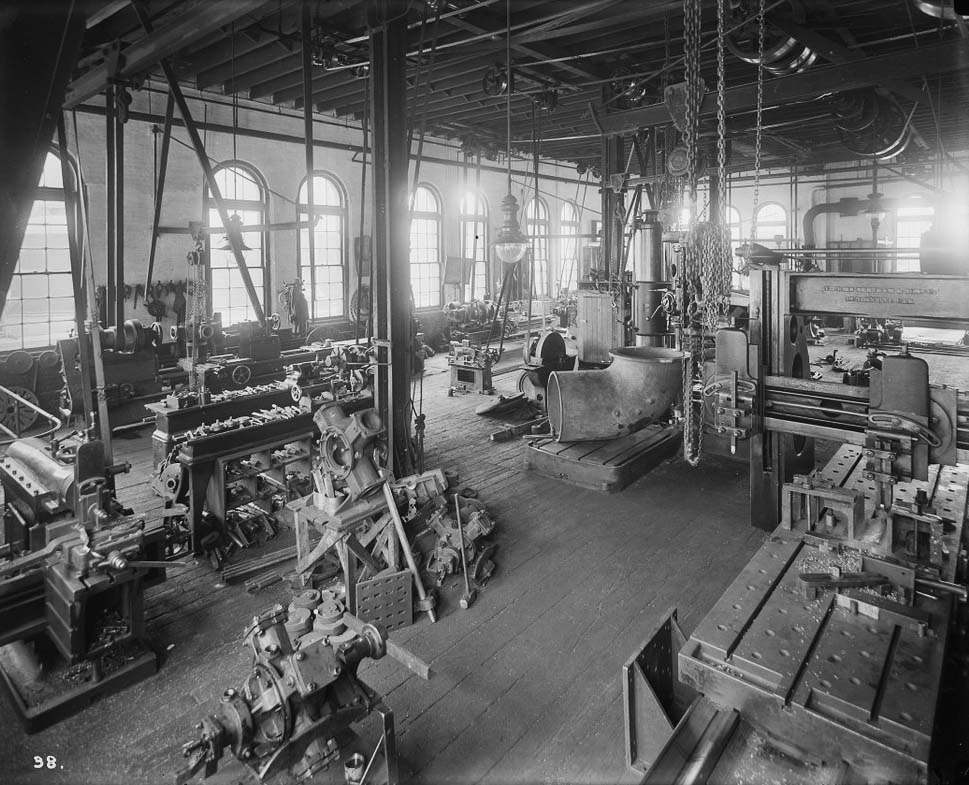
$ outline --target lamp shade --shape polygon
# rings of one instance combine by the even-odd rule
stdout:
[[[499,229],[494,245],[495,251],[501,261],[507,264],[514,264],[521,260],[528,246],[528,240],[521,231],[517,218],[518,208],[517,199],[509,192],[502,200],[503,223]]]
[[[242,229],[243,225],[241,217],[237,214],[233,214],[229,220],[228,232],[223,238],[218,250],[227,251],[232,251],[233,247],[229,236],[232,235],[241,251],[247,251],[252,249],[246,244],[242,235]]]

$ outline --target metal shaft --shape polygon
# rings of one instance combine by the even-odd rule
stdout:
[[[385,480],[383,484],[383,492],[401,544],[408,567],[412,573],[419,598],[422,602],[426,600],[427,595],[409,545],[405,529],[389,485]],[[432,623],[436,622],[436,615],[432,607],[426,611]]]
[[[455,509],[460,545],[460,552],[465,584],[465,593],[468,597],[471,592],[466,560],[465,547],[459,503],[459,494],[454,494]]]

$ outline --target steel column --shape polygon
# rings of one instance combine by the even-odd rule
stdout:
[[[115,115],[116,106],[114,85],[109,83],[105,91],[105,186],[106,192],[105,253],[106,266],[105,291],[103,317],[104,326],[112,326],[115,313],[114,305],[116,294],[116,221],[117,213],[116,190],[117,180],[116,176],[115,139],[116,128]]]
[[[374,16],[370,38],[374,168],[373,257],[376,310],[377,372],[377,406],[388,430],[390,469],[399,477],[411,473],[415,464],[410,439],[411,312],[412,306],[409,271],[408,161],[406,120],[405,45],[406,26],[397,6],[389,0],[380,0],[369,8]]]
[[[63,113],[58,113],[57,135],[62,176],[74,297],[75,320],[83,402],[82,410],[86,427],[93,427],[92,416],[93,393],[91,383],[92,375],[90,341],[87,325],[87,302],[84,275],[83,243],[81,237],[82,224],[80,217],[79,201],[81,197],[74,171],[69,162],[69,158],[65,122]],[[97,329],[97,325],[91,325],[91,329]]]
[[[603,165],[601,184],[603,266],[607,272],[620,274],[624,258],[623,253],[623,234],[624,226],[621,217],[625,214],[624,195],[621,191],[615,191],[611,186],[611,175],[624,171],[624,141],[622,137],[605,138],[602,139]]]
[[[301,4],[301,54],[303,89],[304,140],[308,215],[311,224],[307,231],[310,274],[310,313],[316,318],[315,222],[319,218],[314,209],[315,204],[313,182],[314,160],[313,132],[312,73],[312,26],[309,0],[304,0]]]
[[[114,206],[115,210],[113,243],[114,241],[115,287],[114,298],[108,300],[109,308],[114,308],[113,323],[118,327],[120,332],[125,320],[124,271],[125,228],[124,213],[124,197],[125,193],[124,180],[125,167],[124,162],[124,124],[115,105],[114,118],[115,127],[114,132]],[[123,94],[123,87],[114,91],[116,100]]]

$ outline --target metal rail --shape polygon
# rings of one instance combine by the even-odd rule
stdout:
[[[14,409],[13,413],[15,422],[18,423],[18,432],[14,431],[0,423],[0,430],[11,438],[0,440],[0,446],[5,446],[22,437],[22,433],[19,428],[21,406],[32,410],[52,424],[48,429],[38,434],[33,434],[38,438],[42,438],[52,434],[61,428],[64,424],[61,420],[34,403],[22,397],[8,388],[0,385],[0,394],[5,395],[14,402]]]

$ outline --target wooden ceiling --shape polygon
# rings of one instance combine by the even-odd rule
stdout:
[[[903,158],[923,158],[969,148],[969,44],[962,18],[935,18],[919,9],[936,5],[933,0],[768,0],[768,49],[794,37],[793,56],[809,47],[815,60],[802,74],[765,76],[763,164],[808,166],[822,161],[860,158],[859,150],[885,149],[865,132],[839,131],[837,124],[864,124],[875,110],[884,118],[880,139],[908,121],[914,131]],[[541,156],[593,167],[601,166],[602,132],[628,132],[663,124],[671,130],[654,136],[660,149],[679,140],[663,102],[665,86],[683,80],[683,0],[511,0],[512,144],[520,154],[531,155],[537,140]],[[81,63],[68,94],[67,106],[83,102],[104,85],[112,45],[121,55],[118,74],[134,80],[157,71],[158,56],[166,55],[186,86],[297,109],[302,107],[300,0],[141,0],[154,32],[146,34],[128,0],[92,4]],[[462,141],[468,150],[491,158],[505,149],[506,95],[488,95],[484,83],[504,68],[507,30],[505,0],[405,0],[390,4],[393,13],[405,14],[408,26],[408,122],[432,135]],[[367,93],[368,28],[377,21],[368,0],[311,0],[317,65],[313,80],[313,105],[318,112],[362,119]],[[731,169],[750,168],[755,114],[750,99],[758,68],[728,50],[725,58]],[[703,0],[702,76],[710,92],[716,87],[716,1]],[[728,29],[756,13],[756,0],[726,0]],[[707,111],[701,131],[712,146],[715,135],[715,117]],[[747,24],[732,36],[741,51],[753,28]],[[847,97],[844,87],[861,91]]]

